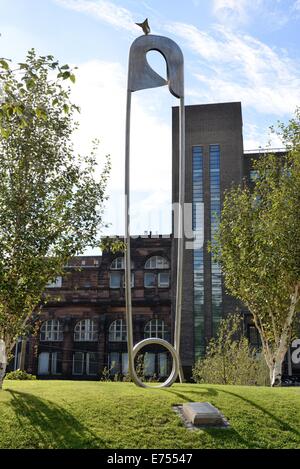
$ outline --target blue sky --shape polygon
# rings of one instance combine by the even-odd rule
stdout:
[[[111,225],[108,232],[123,234],[123,183],[125,108],[128,51],[134,38],[142,32],[134,23],[148,18],[153,34],[167,35],[177,42],[184,54],[186,104],[242,101],[245,149],[251,149],[266,145],[269,139],[268,128],[279,119],[284,121],[290,118],[300,101],[300,69],[299,46],[300,0],[141,0],[0,0],[1,11],[0,28],[0,56],[21,61],[29,48],[35,47],[40,54],[52,54],[62,62],[79,66],[76,83],[73,87],[73,100],[81,106],[80,130],[74,137],[75,148],[82,152],[88,150],[92,138],[99,137],[101,142],[99,160],[106,153],[111,153],[113,168],[109,188],[110,200],[107,205],[106,219]],[[171,106],[177,105],[177,101],[163,88],[135,93],[133,97],[132,142],[132,179],[133,201],[132,233],[142,233],[146,230],[167,233],[171,230],[170,204],[171,200]],[[148,58],[155,69],[164,74],[164,62],[153,53]],[[275,139],[272,146],[280,146],[280,142]]]

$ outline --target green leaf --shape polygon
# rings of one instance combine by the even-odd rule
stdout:
[[[64,112],[67,114],[69,111],[69,106],[66,104],[64,104],[63,107]]]
[[[5,70],[9,70],[9,65],[6,60],[2,59],[0,59],[0,66]]]
[[[63,80],[70,78],[70,74],[71,75],[69,71],[65,71],[67,72],[62,73],[62,76]]]
[[[1,127],[0,130],[1,134],[4,139],[7,139],[10,135],[10,131],[7,129]]]
[[[35,81],[31,78],[31,79],[26,80],[26,86],[28,90],[32,90],[35,85]]]
[[[47,115],[44,109],[41,108],[37,108],[35,112],[37,117],[44,120],[45,122],[47,119]]]
[[[21,70],[24,69],[28,69],[28,64],[24,63],[20,63],[17,65],[19,65]]]
[[[70,74],[70,81],[71,79],[72,83],[75,83],[76,79],[76,78],[74,74]]]

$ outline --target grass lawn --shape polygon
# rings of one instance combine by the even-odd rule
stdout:
[[[300,388],[282,388],[274,389],[258,387],[209,385],[176,384],[170,388],[161,390],[136,388],[132,383],[114,383],[63,381],[5,381],[4,388],[0,393],[0,448],[148,448],[152,449],[163,448],[178,449],[197,448],[300,448]],[[208,401],[220,409],[229,421],[231,428],[219,429],[209,429],[192,431],[185,429],[179,417],[172,411],[172,406],[188,401]]]

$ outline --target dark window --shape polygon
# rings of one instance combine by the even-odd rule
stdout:
[[[156,285],[156,275],[153,273],[148,272],[144,274],[144,286],[147,288],[154,288]]]

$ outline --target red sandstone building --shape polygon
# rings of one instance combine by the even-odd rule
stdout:
[[[50,285],[46,293],[50,297],[36,320],[37,332],[28,339],[25,367],[27,371],[42,377],[53,377],[93,379],[98,378],[106,367],[110,375],[127,375],[127,355],[125,309],[124,262],[123,253],[113,254],[104,252],[102,256],[81,256],[73,259],[65,268],[66,274]],[[131,251],[132,259],[132,296],[134,323],[134,338],[136,342],[148,337],[159,337],[170,340],[171,324],[171,294],[170,290],[171,264],[171,237],[149,236],[133,238]],[[145,350],[145,375],[163,378],[169,373],[169,359],[166,351],[153,346]],[[18,360],[20,356],[20,344],[15,359],[14,367],[18,369]]]

